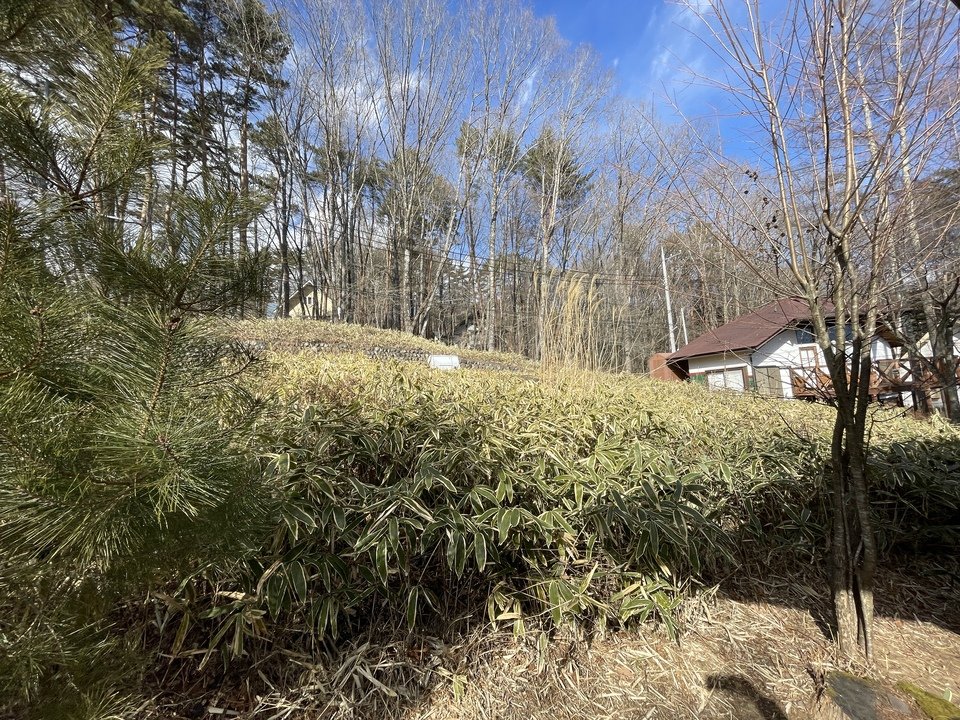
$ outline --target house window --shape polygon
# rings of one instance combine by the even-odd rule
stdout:
[[[810,326],[802,326],[795,329],[797,343],[801,345],[808,344],[816,344],[816,338]],[[837,329],[835,325],[828,328],[828,332],[831,342],[836,342],[837,334]],[[847,324],[844,335],[847,341],[851,341],[853,336],[852,327]]]
[[[725,369],[706,372],[707,386],[711,389],[725,389],[743,392],[746,386],[746,374],[744,368],[737,368],[733,369]]]
[[[818,347],[815,345],[808,345],[799,347],[800,366],[805,369],[816,369],[820,367]]]
[[[844,334],[845,340],[848,342],[852,341],[853,337],[853,331],[852,326],[846,324]],[[837,339],[836,326],[833,326],[828,329],[830,340],[835,343]]]

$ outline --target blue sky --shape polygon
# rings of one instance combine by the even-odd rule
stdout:
[[[753,128],[753,121],[740,116],[738,104],[727,94],[712,83],[724,77],[724,62],[711,48],[704,44],[705,30],[695,12],[674,0],[532,0],[537,15],[554,17],[560,34],[574,44],[587,43],[599,53],[606,66],[614,69],[621,93],[633,99],[652,102],[667,119],[705,120],[716,128],[727,151],[748,159],[756,154],[747,136]],[[782,3],[778,0],[765,0],[765,15],[776,14]]]
[[[634,99],[665,101],[665,97],[673,97],[684,111],[693,109],[691,100],[713,92],[692,78],[691,71],[702,72],[711,53],[694,35],[698,22],[692,13],[676,3],[661,0],[534,0],[533,5],[538,15],[554,17],[561,34],[573,43],[588,43],[598,51],[607,65],[615,69],[623,93]]]

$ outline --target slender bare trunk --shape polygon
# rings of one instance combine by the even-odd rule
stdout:
[[[495,300],[496,290],[496,277],[497,225],[498,213],[495,207],[491,214],[488,243],[488,256],[486,306],[485,319],[486,323],[486,347],[488,351],[496,351],[496,304]]]
[[[401,266],[400,267],[400,296],[399,300],[400,322],[400,328],[403,332],[412,333],[411,300],[411,279],[410,275],[411,267],[411,251],[408,243],[404,242]]]

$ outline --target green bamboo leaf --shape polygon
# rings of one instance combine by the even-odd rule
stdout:
[[[455,572],[458,577],[462,577],[465,568],[467,557],[467,548],[465,536],[461,533],[457,533],[456,540]]]
[[[378,577],[383,585],[387,585],[388,575],[388,541],[383,539],[377,544],[376,553],[376,569]]]
[[[329,621],[329,604],[324,600],[313,604],[311,608],[311,615],[313,631],[316,636],[320,637],[325,633],[327,625]]]
[[[571,535],[576,535],[575,531],[573,527],[558,509],[551,512],[554,524],[559,526],[567,533]]]
[[[171,647],[171,653],[174,655],[178,654],[183,645],[188,631],[191,625],[191,617],[189,612],[184,612],[180,623],[172,646]]]
[[[372,527],[368,527],[355,541],[353,549],[355,553],[363,553],[377,543],[379,533]]]
[[[302,601],[306,599],[307,595],[307,576],[303,565],[299,562],[293,562],[285,567],[285,571],[296,596]]]
[[[391,517],[388,523],[388,535],[391,547],[396,553],[399,547],[399,523],[396,517]]]
[[[414,586],[409,590],[406,606],[406,615],[408,630],[413,631],[416,625],[416,620],[419,596],[420,590],[419,586]]]
[[[304,509],[292,504],[286,507],[286,510],[291,516],[304,525],[310,528],[316,528],[316,522],[314,517]]]
[[[499,481],[495,493],[495,498],[498,503],[502,503],[507,495],[507,483],[505,474],[501,473],[499,477]]]
[[[454,484],[446,477],[442,475],[437,475],[436,477],[437,483],[450,493],[456,493],[456,488]]]
[[[503,510],[495,507],[485,510],[475,517],[475,521],[477,525],[482,525],[495,516],[504,511]]]
[[[447,537],[446,556],[447,564],[450,570],[455,571],[457,564],[457,544],[456,539],[461,536],[456,532],[452,530],[447,530]]]
[[[585,594],[589,589],[593,578],[595,574],[599,567],[599,563],[595,563],[590,571],[581,581],[579,585],[579,590],[581,594]]]
[[[234,657],[240,657],[243,651],[244,624],[242,615],[238,613],[235,617],[234,622],[234,632],[231,644],[231,652]]]
[[[277,618],[283,607],[286,598],[287,584],[283,582],[281,575],[275,573],[267,581],[264,588],[264,594],[268,610],[272,617]]]
[[[474,551],[476,563],[479,570],[483,570],[485,568],[487,559],[487,549],[486,536],[481,532],[477,532],[474,537]]]
[[[552,619],[555,625],[559,626],[561,624],[563,615],[561,594],[558,580],[551,580],[548,586],[548,594]]]
[[[417,498],[411,497],[406,497],[403,502],[417,514],[428,522],[433,522],[436,520],[431,512]]]
[[[496,492],[487,486],[483,485],[479,485],[474,487],[473,491],[479,496],[484,498],[494,504],[498,504],[498,500]]]
[[[512,517],[510,509],[504,509],[499,512],[498,527],[499,541],[502,545],[508,535],[511,525],[511,519]]]
[[[339,614],[339,604],[335,598],[331,597],[326,600],[329,606],[328,615],[331,633],[334,639],[338,638],[339,624],[338,626]]]

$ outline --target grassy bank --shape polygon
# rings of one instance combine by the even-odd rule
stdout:
[[[211,683],[250,694],[282,686],[292,656],[307,664],[353,646],[378,627],[385,636],[434,637],[482,626],[546,638],[556,629],[592,632],[654,621],[670,635],[682,634],[679,608],[691,592],[739,575],[758,576],[820,562],[825,531],[821,492],[833,413],[828,407],[707,391],[690,385],[598,374],[428,370],[423,364],[373,360],[363,354],[269,351],[245,378],[243,408],[258,408],[231,462],[246,464],[234,487],[218,487],[223,513],[169,517],[158,506],[156,543],[110,565],[69,558],[70,582],[45,575],[42,547],[4,591],[6,688],[14,714],[32,706],[56,682],[77,709],[101,702],[128,708],[144,699],[131,689],[145,684],[170,709],[173,697],[203,697]],[[920,546],[935,551],[956,540],[960,435],[954,427],[879,409],[872,418],[872,479],[883,551]],[[63,596],[57,607],[27,603],[55,586]],[[222,400],[223,425],[241,423],[234,401]],[[378,693],[378,672],[368,669],[370,692]],[[101,659],[91,668],[91,647]]]
[[[247,577],[244,592],[262,588],[271,611],[311,606],[316,633],[340,632],[344,618],[365,622],[374,598],[413,630],[444,615],[483,605],[492,624],[508,623],[519,632],[528,624],[622,623],[656,617],[672,629],[673,612],[685,591],[738,570],[771,562],[818,562],[825,530],[821,491],[832,417],[829,407],[709,392],[691,386],[604,375],[536,376],[486,372],[436,373],[415,365],[373,362],[365,358],[274,354],[259,388],[276,393],[285,414],[271,467],[286,480],[292,504],[288,538],[273,551],[270,579]],[[960,439],[955,429],[878,410],[874,418],[872,467],[882,544],[947,544],[960,495],[955,477]],[[281,557],[295,553],[289,569]]]
[[[493,352],[440,342],[398,331],[355,324],[297,319],[282,320],[250,320],[229,323],[226,328],[227,335],[235,339],[266,348],[294,353],[303,349],[312,349],[327,353],[358,353],[375,359],[424,360],[431,354],[457,354],[465,363],[487,368],[513,370],[529,370],[537,365],[522,356],[509,353]]]

